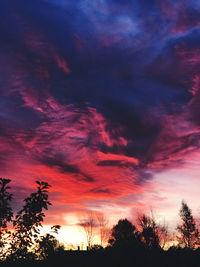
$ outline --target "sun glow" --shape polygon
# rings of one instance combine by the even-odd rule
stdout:
[[[56,236],[58,239],[60,243],[64,245],[66,249],[78,249],[78,247],[82,250],[88,249],[87,248],[87,244],[86,237],[84,231],[81,227],[75,225],[73,226],[65,226],[61,227],[61,228],[57,236]],[[44,234],[50,232],[50,230],[51,226],[47,225],[46,224],[43,228],[43,231],[42,229],[41,234]],[[99,238],[97,234],[96,234],[93,241],[94,244],[100,244]]]

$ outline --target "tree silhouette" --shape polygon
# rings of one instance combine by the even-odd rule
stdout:
[[[94,237],[96,236],[95,229],[97,225],[96,221],[96,217],[94,213],[93,212],[89,212],[91,213],[86,214],[86,216],[81,220],[80,225],[82,228],[85,234],[86,239],[88,248],[91,249],[92,245],[93,245]]]
[[[139,240],[138,232],[137,232],[136,228],[131,222],[126,219],[120,219],[117,224],[112,228],[111,233],[111,237],[109,240],[109,244],[113,246],[114,247],[125,247],[135,245]]]
[[[60,228],[60,225],[55,225],[51,227],[51,232],[46,234],[47,235],[42,236],[38,242],[38,246],[37,253],[39,255],[39,259],[43,259],[41,260],[47,259],[56,255],[56,253],[58,253],[62,251],[64,251],[64,246],[60,244],[60,243],[55,236],[55,234],[57,235]]]
[[[96,215],[98,224],[99,231],[100,243],[100,244],[102,247],[105,246],[105,243],[106,245],[110,234],[110,229],[108,227],[108,220],[103,213]]]
[[[23,208],[17,213],[16,218],[13,222],[15,230],[13,234],[13,240],[11,246],[11,255],[10,255],[12,259],[22,260],[27,259],[31,260],[35,258],[33,251],[33,247],[38,241],[40,231],[39,227],[41,227],[44,216],[43,209],[47,210],[49,205],[52,205],[48,200],[48,190],[50,186],[49,183],[36,181],[37,186],[37,190],[35,193],[31,193],[29,197],[24,200],[25,204]]]
[[[9,191],[10,187],[7,185],[9,184],[11,180],[10,179],[0,178],[0,246],[1,250],[0,251],[0,255],[1,259],[5,257],[6,251],[3,250],[8,243],[7,241],[10,233],[7,228],[7,224],[10,222],[11,222],[13,214],[11,206],[12,195]]]
[[[171,238],[169,234],[168,226],[164,220],[163,224],[159,225],[158,226],[157,233],[159,240],[159,244],[162,249],[164,249],[168,241],[170,241]]]
[[[159,238],[159,234],[160,228],[156,223],[154,218],[144,214],[140,216],[139,216],[138,220],[141,228],[141,241],[149,248],[158,248],[160,247],[159,242],[160,242]]]
[[[191,209],[188,206],[186,202],[182,201],[181,208],[179,213],[182,221],[182,224],[178,225],[177,228],[178,231],[180,235],[178,238],[180,245],[183,245],[187,248],[195,248],[196,245],[199,244],[199,232],[197,228],[196,229],[196,224],[194,218],[193,218]]]

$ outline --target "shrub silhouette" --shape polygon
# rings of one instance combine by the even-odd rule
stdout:
[[[38,249],[36,251],[39,257],[39,259],[45,260],[46,259],[54,257],[55,255],[64,251],[64,246],[60,244],[60,242],[56,239],[57,238],[53,235],[58,234],[58,230],[60,229],[60,225],[55,225],[51,227],[51,233],[48,233],[40,238],[37,245],[38,245]]]

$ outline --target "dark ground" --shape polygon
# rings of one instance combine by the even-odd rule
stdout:
[[[20,262],[0,263],[0,266],[14,267],[15,266],[28,267],[34,266],[49,267],[53,266],[60,267],[70,266],[77,267],[88,267],[93,266],[98,267],[108,267],[106,266],[115,267],[113,266],[120,267],[130,267],[128,266],[143,267],[149,266],[151,267],[155,266],[170,267],[176,266],[187,267],[200,266],[200,250],[192,251],[188,250],[154,251],[145,251],[141,252],[133,251],[131,253],[126,251],[125,252],[114,250],[106,251],[67,251],[59,255],[55,255],[51,257],[46,261],[28,262],[29,261],[18,263]]]

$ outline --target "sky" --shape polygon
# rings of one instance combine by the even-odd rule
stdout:
[[[13,204],[16,211],[22,204],[22,200],[33,190],[35,180],[43,180],[52,185],[49,196],[53,205],[46,214],[46,225],[61,224],[68,239],[71,233],[82,238],[77,229],[81,216],[90,211],[103,212],[113,224],[120,218],[134,219],[138,213],[153,210],[158,217],[167,221],[171,229],[175,229],[182,199],[186,201],[196,216],[200,214],[199,190],[200,186],[200,60],[200,0],[75,0],[1,0],[0,9],[0,176],[10,178],[14,200]]]

